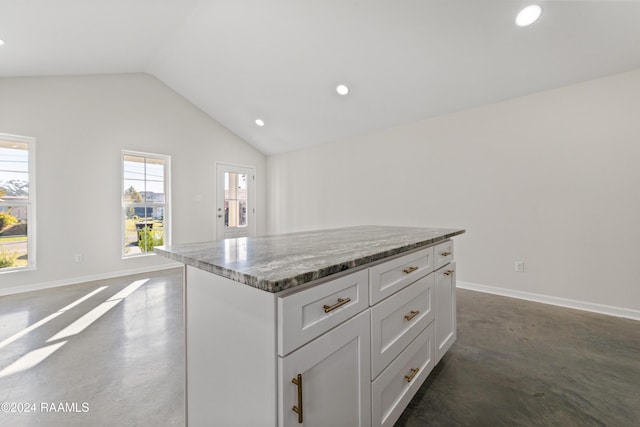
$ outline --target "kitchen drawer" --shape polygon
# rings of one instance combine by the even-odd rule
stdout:
[[[371,378],[375,379],[391,361],[396,358],[409,343],[418,336],[425,327],[433,321],[435,314],[432,303],[434,292],[434,274],[430,274],[414,283],[377,305],[371,308],[371,335],[372,351]]]
[[[369,268],[370,292],[370,304],[374,305],[417,280],[433,271],[433,247],[432,247],[411,253]]]
[[[384,426],[392,427],[433,368],[434,364],[434,326],[432,322],[382,373],[372,384],[372,427]]]
[[[283,357],[297,348],[310,341],[355,315],[368,307],[368,270],[361,271],[308,288],[298,292],[277,298],[278,322],[278,354]]]
[[[454,258],[453,242],[452,240],[448,240],[435,246],[434,261],[434,270],[436,270],[451,262]]]

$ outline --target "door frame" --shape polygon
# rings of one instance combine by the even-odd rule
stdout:
[[[251,237],[255,236],[257,228],[256,225],[256,207],[255,203],[256,197],[256,168],[253,166],[221,161],[214,161],[214,185],[215,201],[214,205],[215,233],[215,240],[221,240],[219,227],[224,227],[223,219],[220,218],[218,208],[220,197],[224,200],[224,194],[219,195],[219,169],[222,168],[233,170],[235,168],[248,170],[250,175],[250,181],[247,187],[248,190],[247,195],[248,207],[247,218],[248,222],[247,227],[247,235]]]

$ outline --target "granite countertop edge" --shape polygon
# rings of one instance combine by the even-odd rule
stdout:
[[[203,261],[190,256],[177,253],[163,247],[154,248],[155,252],[165,257],[232,280],[271,293],[275,293],[298,286],[342,272],[350,270],[407,252],[432,245],[458,235],[463,234],[466,230],[451,230],[443,235],[405,244],[371,254],[364,255],[357,258],[326,266],[315,270],[307,271],[277,280],[261,278],[251,274]]]

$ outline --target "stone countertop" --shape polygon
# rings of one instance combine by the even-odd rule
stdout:
[[[347,270],[356,268],[388,257],[424,247],[463,233],[463,229],[451,229],[375,226],[352,227],[256,237],[230,239],[206,242],[156,247],[154,251],[163,256],[265,291],[274,293],[297,286]]]

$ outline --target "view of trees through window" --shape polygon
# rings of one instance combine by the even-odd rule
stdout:
[[[225,172],[224,176],[225,180],[224,218],[225,227],[247,227],[247,174],[231,172]]]
[[[123,252],[125,256],[138,255],[152,252],[154,246],[165,245],[167,237],[167,199],[166,184],[168,161],[168,157],[164,156],[132,153],[123,153],[123,199],[124,243]]]
[[[29,143],[11,139],[0,135],[0,270],[24,268],[31,265],[29,258],[30,239],[28,226],[31,208],[30,199]]]

